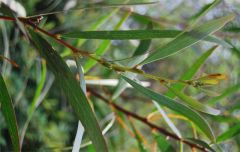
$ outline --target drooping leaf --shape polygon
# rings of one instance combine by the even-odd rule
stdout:
[[[18,131],[18,129],[16,117],[12,102],[6,86],[2,76],[0,73],[0,98],[1,110],[6,122],[10,135],[14,150],[14,151],[19,152],[21,151],[20,146]]]
[[[179,52],[184,49],[191,46],[196,43],[205,38],[209,35],[217,31],[218,30],[234,18],[234,15],[231,14],[231,15],[226,16],[216,19],[209,21],[201,25],[194,28],[190,31],[189,32],[185,32],[182,34],[178,36],[173,40],[168,43],[162,47],[158,48],[156,51],[149,55],[149,57],[144,60],[141,64],[146,64],[169,56]]]
[[[82,141],[85,130],[80,120],[78,123],[78,126],[74,141],[73,146],[73,152],[76,152],[80,150],[80,148]],[[80,84],[79,84],[85,95],[86,95],[86,85],[85,81],[84,76],[83,68],[80,62],[80,58],[77,58],[76,56],[75,62],[76,60],[76,65],[77,67],[80,80]]]
[[[166,87],[171,91],[185,103],[194,109],[198,111],[200,111],[208,114],[215,115],[219,115],[220,113],[220,111],[218,110],[203,104],[196,100],[190,96],[188,96],[183,93],[177,89],[174,88],[170,86]]]
[[[207,137],[213,141],[215,141],[215,138],[213,133],[209,125],[204,118],[200,115],[194,110],[172,99],[161,94],[155,92],[140,85],[134,81],[124,76],[122,76],[123,79],[133,86],[136,90],[140,92],[146,96],[159,103],[159,104],[169,108],[170,109],[184,116],[190,120],[204,132]]]
[[[218,143],[224,141],[233,137],[239,134],[240,132],[240,122],[237,123],[233,126],[228,129],[230,130],[228,130],[217,137],[217,140],[216,140]]]
[[[193,78],[193,77],[196,73],[201,67],[212,53],[216,48],[218,46],[215,46],[211,48],[201,55],[192,65],[181,77],[180,80],[189,80]],[[180,83],[176,83],[178,84],[173,84],[171,87],[180,91],[185,87],[185,85]],[[171,98],[174,98],[176,95],[170,91],[168,91],[165,95]]]
[[[54,73],[56,80],[59,84],[61,88],[64,92],[66,96],[77,116],[82,123],[85,129],[87,134],[92,141],[95,148],[99,151],[108,151],[105,141],[95,116],[85,95],[83,91],[80,87],[78,83],[64,61],[62,59],[47,41],[43,39],[40,35],[37,34],[32,31],[30,31],[33,41],[32,41],[40,53],[42,57],[46,60],[48,68]]]

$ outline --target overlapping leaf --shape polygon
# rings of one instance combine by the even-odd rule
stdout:
[[[185,32],[176,37],[176,38],[168,43],[162,47],[158,48],[156,51],[149,55],[149,57],[144,60],[141,64],[145,64],[150,63],[155,61],[169,56],[179,52],[180,51],[186,48],[191,46],[196,43],[205,38],[209,35],[217,31],[218,30],[234,18],[234,15],[230,15],[209,21],[201,25],[194,28],[190,31],[189,32]]]
[[[157,102],[161,105],[165,106],[172,110],[181,114],[190,120],[204,132],[207,137],[213,141],[215,141],[215,138],[211,129],[207,122],[195,111],[180,103],[172,99],[155,92],[140,85],[134,81],[124,76],[122,76],[123,79],[133,86],[136,90],[140,92],[146,96]]]
[[[182,75],[180,79],[183,80],[189,80],[193,78],[193,77],[199,69],[205,62],[212,53],[216,48],[218,46],[215,46],[211,48],[203,54],[202,55],[202,56],[197,59],[186,72]],[[171,87],[176,89],[180,91],[181,90],[183,89],[185,85],[180,83],[176,84],[173,84]],[[166,97],[167,96],[171,98],[174,98],[176,96],[173,92],[169,91],[166,93]]]
[[[220,113],[220,111],[218,110],[203,104],[198,101],[190,96],[188,96],[183,93],[177,89],[176,89],[172,87],[168,86],[168,89],[171,91],[177,96],[185,103],[194,109],[198,111],[204,112],[205,113],[213,115],[219,115]]]
[[[83,91],[80,87],[78,83],[64,61],[61,58],[48,42],[42,38],[42,37],[31,31],[31,35],[33,40],[33,42],[39,51],[42,57],[46,60],[48,68],[53,72],[55,76],[57,81],[67,97],[67,98],[76,114],[82,123],[90,139],[92,140],[93,144],[98,151],[108,151],[107,148],[104,138],[101,132],[100,128],[93,112]]]

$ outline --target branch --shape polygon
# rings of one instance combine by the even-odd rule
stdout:
[[[68,48],[76,55],[81,55],[83,56],[94,60],[100,64],[110,69],[112,69],[116,71],[117,72],[130,72],[138,74],[150,79],[152,79],[158,81],[159,83],[164,85],[165,84],[177,83],[181,83],[189,85],[189,83],[181,80],[173,80],[166,78],[149,74],[144,72],[143,70],[137,68],[137,66],[133,67],[128,67],[120,66],[116,64],[113,64],[103,59],[99,58],[98,58],[93,54],[86,51],[81,50],[77,48],[76,48],[67,42],[59,38],[58,35],[55,35],[39,27],[33,22],[31,18],[27,18],[19,17],[18,18],[22,23],[30,26],[37,31],[38,31],[54,39],[59,43],[64,46]],[[16,21],[16,19],[11,17],[5,16],[0,16],[0,19],[12,21]]]
[[[174,134],[170,132],[169,132],[163,128],[160,127],[148,121],[148,119],[144,117],[140,116],[135,113],[129,111],[114,103],[110,101],[106,98],[92,89],[88,89],[89,92],[91,92],[91,94],[100,99],[113,108],[123,113],[128,116],[136,119],[140,121],[146,125],[147,125],[152,129],[154,129],[158,131],[166,136],[170,137],[171,138],[182,142],[188,145],[192,148],[196,148],[204,152],[208,152],[207,151],[204,147],[202,147],[196,144],[181,138]]]

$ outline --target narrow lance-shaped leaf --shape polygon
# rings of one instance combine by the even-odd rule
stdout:
[[[141,39],[139,40],[152,39],[170,38],[174,38],[183,32],[185,31],[175,30],[161,30],[149,29],[147,30],[124,30],[104,31],[77,31],[60,35],[62,37],[72,38],[87,39],[96,39],[115,40],[122,40]],[[204,40],[210,42],[215,43],[228,47],[230,47],[230,45],[223,41],[215,37],[211,36],[207,36],[207,37],[202,40]],[[191,36],[189,32],[185,32],[188,33],[189,36]],[[194,37],[195,36],[191,37],[194,38]]]
[[[86,97],[83,91],[80,87],[74,76],[69,69],[66,64],[52,47],[49,43],[40,36],[32,31],[30,31],[33,41],[32,41],[37,48],[41,55],[41,56],[45,58],[47,63],[48,68],[53,72],[55,76],[57,81],[67,97],[67,98],[76,114],[79,119],[82,123],[85,129],[87,134],[92,141],[95,148],[99,151],[103,152],[108,151],[107,148],[104,138],[102,134],[99,126],[94,114]]]
[[[189,80],[193,78],[193,77],[200,68],[205,62],[212,53],[217,47],[218,46],[215,46],[211,48],[203,54],[202,55],[202,56],[197,59],[186,72],[182,75],[180,79],[183,80]],[[180,91],[185,87],[185,84],[177,83],[178,84],[173,84],[171,87]],[[174,98],[176,96],[173,92],[169,91],[165,94],[165,95],[171,98]]]
[[[15,113],[10,96],[6,87],[5,83],[1,74],[0,75],[0,98],[1,110],[5,119],[10,135],[12,141],[13,147],[16,152],[20,152],[21,151],[20,146],[19,140],[18,129],[16,117]]]
[[[140,135],[138,134],[136,126],[134,124],[131,119],[129,119],[131,127],[135,136],[136,141],[137,139],[139,150],[141,152],[146,152],[146,150],[143,143],[143,140],[142,140]]]
[[[207,4],[203,7],[199,10],[201,11],[199,11],[191,17],[191,22],[193,23],[194,22],[195,23],[203,16],[213,8],[221,2],[221,0],[215,0],[211,3]]]
[[[168,43],[162,47],[158,48],[156,51],[149,55],[149,57],[144,60],[141,64],[145,64],[150,63],[155,61],[169,56],[179,52],[180,51],[188,47],[189,47],[198,42],[204,38],[220,29],[223,26],[234,18],[234,15],[230,15],[223,17],[209,21],[201,25],[194,28],[190,31],[189,32],[185,32],[177,37],[173,40]]]
[[[177,89],[170,87],[172,86],[167,86],[167,88],[171,91],[177,96],[185,103],[196,110],[209,114],[213,115],[217,115],[220,114],[220,111],[216,109],[210,107],[206,105],[202,104],[201,103],[190,96],[188,96],[183,93]]]
[[[30,106],[28,108],[28,114],[27,119],[21,131],[20,139],[20,143],[22,146],[23,142],[25,135],[26,132],[30,122],[34,114],[34,113],[38,106],[38,101],[39,99],[42,95],[42,93],[46,79],[47,75],[47,72],[46,61],[44,60],[41,61],[42,64],[42,68],[40,76],[40,81],[38,82],[36,90],[32,101]]]
[[[208,102],[210,105],[214,105],[215,103],[219,102],[226,97],[234,93],[235,92],[239,91],[240,89],[240,84],[236,84],[236,85],[230,87],[225,90],[221,93],[221,95],[215,97],[210,99]]]
[[[233,137],[240,133],[240,122],[238,122],[238,123],[233,126],[234,127],[230,127],[230,129],[223,133],[219,136],[217,137],[217,141],[218,143],[224,141]]]
[[[72,152],[79,152],[80,148],[80,146],[82,142],[83,135],[85,130],[81,122],[79,120],[78,125],[77,132],[75,137],[73,145]],[[80,78],[80,86],[86,96],[86,85],[84,77],[84,74],[82,66],[80,62],[80,58],[77,58],[76,56],[75,60],[77,69],[78,69],[78,73]]]
[[[202,130],[205,135],[214,142],[215,140],[214,134],[213,133],[208,123],[203,119],[201,115],[200,115],[195,111],[184,105],[174,100],[155,92],[140,85],[134,81],[124,76],[122,76],[123,79],[133,86],[136,90],[140,92],[146,96],[157,102],[161,105],[165,106],[174,111],[179,113],[184,116],[190,120],[197,126]]]

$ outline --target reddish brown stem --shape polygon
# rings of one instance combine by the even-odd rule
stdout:
[[[160,127],[148,121],[148,119],[144,117],[140,116],[135,113],[129,111],[114,103],[110,101],[106,98],[92,89],[89,89],[87,90],[91,92],[91,94],[105,102],[105,103],[109,105],[115,109],[123,113],[128,116],[136,119],[147,125],[152,129],[154,129],[158,131],[166,136],[182,142],[188,145],[192,148],[195,148],[205,152],[207,152],[207,150],[205,148],[191,142],[181,138],[174,134],[170,132],[169,132],[163,128]]]

